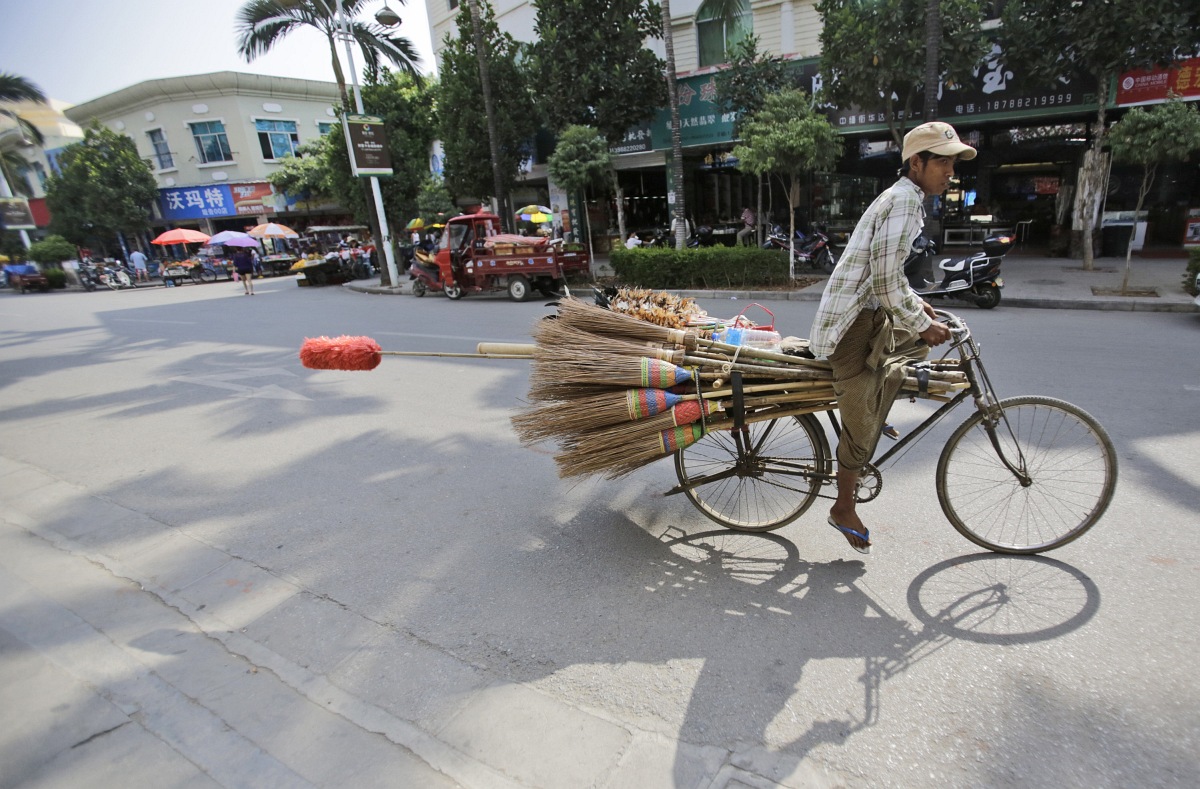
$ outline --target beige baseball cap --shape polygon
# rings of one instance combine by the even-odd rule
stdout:
[[[913,155],[923,151],[929,151],[937,155],[946,156],[957,155],[961,161],[974,159],[978,153],[974,148],[961,142],[954,128],[947,123],[934,121],[917,126],[908,132],[904,137],[902,155],[903,161],[908,161]]]

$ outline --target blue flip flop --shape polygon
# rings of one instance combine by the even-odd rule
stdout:
[[[837,530],[845,534],[859,539],[869,543],[869,529],[864,529],[864,533],[860,533],[854,529],[840,525],[831,516],[827,518],[827,523]],[[871,554],[871,547],[869,544],[863,547],[858,546],[848,542],[853,549],[862,554]]]

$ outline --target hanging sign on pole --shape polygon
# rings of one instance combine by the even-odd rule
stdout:
[[[346,120],[352,151],[352,172],[357,177],[391,177],[393,173],[387,142],[386,128],[383,119],[375,116],[361,115],[347,115]]]

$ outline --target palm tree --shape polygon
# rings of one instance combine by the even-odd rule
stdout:
[[[367,70],[377,74],[384,59],[421,81],[417,67],[420,60],[411,41],[406,37],[389,34],[382,25],[366,25],[354,19],[366,0],[249,0],[237,13],[238,51],[248,62],[269,51],[292,32],[308,27],[320,31],[328,42],[333,70],[344,110],[347,114],[354,109],[347,91],[346,80],[337,52],[337,40],[341,31],[339,7],[348,21],[349,34],[360,50]],[[371,188],[365,180],[363,186],[376,250],[384,250],[384,241]],[[389,268],[383,267],[382,282],[391,285]]]
[[[670,0],[661,0],[664,42],[666,53],[666,77],[668,88],[668,98],[671,117],[671,133],[673,169],[671,190],[676,194],[673,215],[676,220],[676,247],[682,249],[686,238],[686,211],[683,186],[683,163],[677,85],[677,72],[674,54],[674,44]],[[707,0],[706,7],[718,18],[729,24],[741,16],[743,0]]]
[[[27,101],[41,103],[47,103],[47,98],[42,90],[26,78],[6,72],[0,72],[0,104]],[[38,145],[45,143],[43,136],[37,127],[20,117],[15,110],[0,106],[0,116],[7,118],[15,124],[23,141],[31,140]]]
[[[14,124],[18,135],[0,135],[0,196],[11,197],[15,192],[29,197],[28,185],[19,176],[27,163],[15,148],[33,143],[40,146],[44,144],[44,138],[38,128],[20,116],[17,111],[5,106],[0,106],[0,121],[7,120]],[[47,98],[42,90],[26,78],[6,72],[0,72],[0,105],[23,101],[46,103]],[[31,244],[26,230],[20,230],[20,238],[27,250]]]
[[[383,26],[363,24],[355,19],[366,0],[249,0],[237,13],[238,52],[249,62],[268,52],[291,33],[307,27],[321,31],[328,43],[334,73],[344,107],[352,108],[336,46],[339,29],[339,19],[335,9],[339,4],[349,22],[350,35],[360,48],[366,69],[377,72],[385,60],[420,80],[420,75],[417,69],[420,59],[411,41],[406,37],[390,34]]]

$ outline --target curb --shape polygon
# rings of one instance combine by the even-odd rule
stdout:
[[[1200,314],[1200,308],[1194,304],[1179,302],[1122,301],[1109,299],[1090,301],[1070,299],[1010,297],[1001,302],[1006,306],[1019,308],[1172,313],[1184,314],[1189,313]],[[822,294],[809,289],[794,291],[682,290],[674,292],[682,297],[739,300],[777,300],[804,302],[815,302],[820,300]],[[354,292],[382,295],[409,295],[412,291],[403,285],[388,288],[347,283],[341,286]]]

